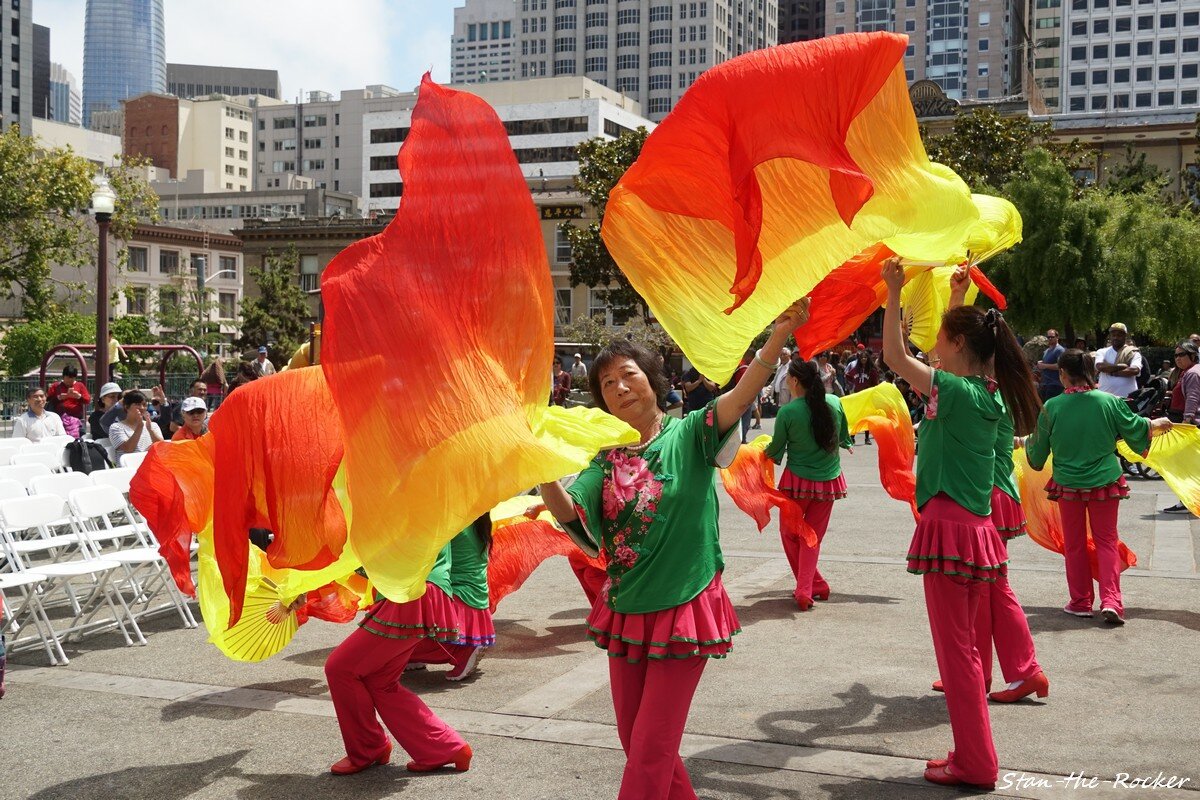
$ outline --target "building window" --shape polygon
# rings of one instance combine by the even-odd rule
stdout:
[[[1082,86],[1086,86],[1086,72],[1080,71],[1070,73],[1070,85],[1074,87]]]
[[[159,274],[176,275],[179,271],[179,252],[171,250],[160,250],[159,265]]]
[[[617,55],[617,70],[628,69],[638,69],[640,61],[638,54],[625,54],[623,55]]]
[[[1185,79],[1194,79],[1198,77],[1198,69],[1200,69],[1200,65],[1193,63],[1188,64],[1183,64],[1181,67],[1181,77]]]
[[[219,272],[232,272],[231,280],[236,280],[237,276],[237,258],[233,256],[219,256]]]
[[[554,62],[554,75],[571,75],[575,74],[576,68],[576,62],[572,59],[567,60],[559,60]]]
[[[236,316],[237,294],[230,292],[220,292],[218,296],[219,298],[219,317],[222,319],[234,319]]]
[[[1182,52],[1187,53],[1191,53],[1200,52],[1200,38],[1188,38],[1183,40]]]
[[[145,316],[147,312],[147,307],[148,289],[145,287],[134,287],[126,290],[126,310],[129,315]]]
[[[319,267],[318,256],[314,255],[301,255],[300,260],[300,287],[302,291],[309,292],[316,291],[319,286]]]
[[[303,127],[307,128],[318,127],[325,127],[327,124],[327,115],[305,115],[303,118]]]
[[[1152,94],[1148,92],[1135,94],[1135,105],[1139,108],[1146,108],[1152,106]]]
[[[1150,82],[1153,78],[1153,67],[1138,67],[1136,70],[1136,80],[1139,82]]]
[[[1129,83],[1130,79],[1130,71],[1127,67],[1113,70],[1113,82],[1118,84],[1123,83]]]
[[[1161,107],[1168,107],[1174,105],[1175,101],[1175,93],[1172,91],[1164,91],[1158,93],[1158,105]]]
[[[308,171],[325,170],[325,163],[324,159],[306,159],[302,161],[302,169]]]
[[[304,148],[309,149],[318,149],[323,147],[323,139],[317,138],[306,138],[302,140]]]
[[[617,47],[635,47],[640,45],[640,33],[637,31],[621,32],[617,34]],[[574,48],[572,39],[572,50]]]
[[[1113,103],[1112,104],[1114,109],[1129,109],[1129,94],[1118,94],[1113,96]]]
[[[1069,103],[1069,110],[1073,112],[1086,110],[1085,99],[1084,97],[1071,97]]]
[[[514,153],[518,163],[548,163],[571,162],[577,161],[576,148],[572,146],[561,146],[557,147],[542,147],[515,149]]]
[[[554,40],[554,53],[573,52],[576,50],[576,39],[573,37],[562,37]]]
[[[1071,61],[1074,62],[1085,61],[1087,58],[1087,50],[1086,46],[1075,46],[1071,48]]]
[[[655,90],[670,89],[670,75],[653,75],[648,77],[648,89],[652,91]]]
[[[638,77],[619,77],[616,81],[615,88],[617,92],[630,94],[637,93],[640,91],[640,81]]]
[[[1094,59],[1108,59],[1108,44],[1102,44],[1100,45],[1094,45],[1092,55]]]
[[[648,111],[652,114],[664,114],[670,111],[670,100],[667,98],[651,98],[648,103]]]
[[[658,21],[670,21],[672,18],[672,8],[668,5],[661,5],[657,6],[652,6],[649,11],[649,21],[653,22]]]
[[[649,45],[662,44],[672,44],[672,31],[668,28],[662,28],[649,31]]]
[[[567,264],[571,262],[572,258],[572,251],[569,241],[560,228],[555,227],[555,264]]]
[[[1153,55],[1153,41],[1143,41],[1137,43],[1137,56],[1149,56]]]
[[[1169,13],[1160,15],[1159,22],[1160,28],[1165,29],[1175,28],[1177,23],[1177,16],[1173,13]]]
[[[1093,96],[1091,99],[1091,106],[1092,110],[1104,110],[1107,106],[1107,96]]]
[[[394,143],[403,142],[409,133],[410,128],[404,127],[402,128],[372,129],[370,133],[370,144]]]
[[[1137,27],[1139,31],[1153,30],[1154,26],[1154,18],[1152,15],[1138,16],[1138,23]]]
[[[1163,65],[1159,67],[1158,76],[1160,80],[1174,80],[1175,76],[1175,65]]]
[[[157,308],[160,313],[179,310],[179,295],[176,290],[167,288],[160,288],[157,293]]]
[[[1176,50],[1176,41],[1172,39],[1164,39],[1159,41],[1159,51],[1160,55],[1174,54]]]
[[[905,20],[905,32],[915,32],[916,26],[915,20]]]
[[[127,270],[131,272],[137,272],[146,273],[148,270],[148,249],[140,247],[130,247],[128,250],[128,259]]]
[[[1197,90],[1186,90],[1181,92],[1180,97],[1181,105],[1190,106],[1197,104]]]
[[[1114,45],[1114,58],[1129,58],[1131,51],[1130,43],[1119,43]]]
[[[370,185],[369,196],[372,198],[378,198],[401,197],[403,192],[403,184],[400,182],[391,182],[387,183],[373,183]]]
[[[990,12],[983,11],[985,12],[979,12],[979,18],[978,16],[980,26],[988,26],[990,23]]]
[[[590,72],[607,72],[607,57],[590,57],[585,60],[585,71]]]
[[[1108,70],[1094,70],[1092,73],[1092,85],[1107,85],[1108,81]]]
[[[640,24],[640,9],[627,9],[617,11],[617,25],[634,24]]]
[[[672,51],[650,53],[648,63],[650,68],[661,67],[670,67],[672,64]]]
[[[561,327],[571,324],[572,299],[572,293],[571,289],[555,288],[555,314],[556,326]]]
[[[236,138],[235,133],[235,129],[227,126],[224,130],[224,135],[226,139],[232,140]]]
[[[605,12],[592,12],[585,15],[585,21],[586,27],[590,28],[595,27],[608,27],[608,14]]]
[[[1107,34],[1110,28],[1109,21],[1110,20],[1104,19],[1093,21],[1093,34]]]

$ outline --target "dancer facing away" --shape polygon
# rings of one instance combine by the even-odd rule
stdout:
[[[486,513],[457,535],[450,543],[450,557],[449,578],[452,602],[458,615],[459,639],[452,643],[444,643],[436,639],[426,639],[415,649],[407,670],[422,669],[428,664],[451,664],[453,668],[445,675],[448,681],[460,681],[472,673],[485,650],[495,645],[495,631],[490,608],[487,573],[492,541],[492,525],[490,515]]]
[[[1121,398],[1095,390],[1081,350],[1066,350],[1058,364],[1065,392],[1047,402],[1039,418],[1036,433],[1025,442],[1029,463],[1039,471],[1053,452],[1053,472],[1046,488],[1049,498],[1058,502],[1063,524],[1066,574],[1070,600],[1063,610],[1070,615],[1089,617],[1093,616],[1093,583],[1087,547],[1088,522],[1097,553],[1101,614],[1107,623],[1120,625],[1126,622],[1121,592],[1117,526],[1119,501],[1128,497],[1128,489],[1113,444],[1123,438],[1131,449],[1142,454],[1149,448],[1151,437],[1169,431],[1173,424],[1166,418],[1151,420],[1137,416]]]
[[[1004,690],[988,694],[994,702],[1013,702],[1034,693],[1045,698],[1049,692],[1049,682],[1037,661],[1035,648],[1023,609],[1005,575],[998,576],[988,595],[988,602],[980,602],[975,622],[976,648],[980,655],[986,691],[991,689],[993,639],[997,659],[1007,686]],[[995,462],[991,500],[991,518],[1004,544],[1003,560],[1008,561],[1007,542],[1025,533],[1026,522],[1013,476],[1014,423],[1011,415],[1005,407],[998,421],[995,448]],[[950,309],[963,305],[970,282],[966,268],[959,268],[952,277]],[[935,691],[944,691],[941,679],[932,684]]]
[[[640,431],[640,444],[601,453],[566,491],[556,482],[540,487],[548,508],[593,555],[600,548],[607,554],[608,582],[588,617],[589,636],[609,653],[611,687],[619,736],[627,758],[618,799],[623,800],[695,800],[696,796],[678,752],[690,705],[707,659],[726,656],[739,623],[722,583],[723,560],[719,540],[714,469],[733,461],[741,417],[775,370],[780,349],[790,332],[807,320],[807,301],[800,301],[779,318],[770,337],[733,389],[679,420],[663,413],[669,386],[656,355],[632,342],[618,341],[599,353],[589,375],[597,405]]]
[[[458,615],[449,595],[450,544],[445,545],[427,579],[426,592],[418,599],[399,604],[382,597],[370,608],[356,630],[331,653],[324,668],[347,756],[330,767],[335,775],[349,775],[376,765],[389,763],[393,746],[379,719],[413,760],[406,767],[411,772],[430,772],[452,764],[457,771],[468,771],[473,751],[459,734],[434,714],[419,697],[398,682],[416,647],[426,638],[452,643],[459,639]]]
[[[837,397],[825,391],[821,374],[810,361],[792,361],[788,366],[787,385],[793,399],[779,410],[773,437],[765,453],[778,464],[786,451],[787,461],[779,481],[779,489],[793,498],[801,508],[804,520],[817,536],[817,547],[808,547],[801,538],[800,531],[789,529],[786,515],[781,515],[781,540],[796,582],[794,598],[801,611],[810,610],[814,600],[828,600],[830,589],[817,566],[821,544],[829,523],[834,501],[847,497],[847,485],[841,469],[839,447],[850,449],[851,441],[845,414]]]
[[[995,465],[995,444],[1004,405],[1011,411],[1017,431],[1032,431],[1039,408],[1031,374],[1014,336],[999,313],[964,305],[946,312],[936,341],[942,368],[934,369],[909,354],[900,326],[900,294],[905,275],[898,257],[887,260],[881,271],[889,292],[884,324],[885,360],[890,368],[929,398],[926,418],[921,425],[916,497],[921,516],[908,551],[909,571],[922,575],[934,648],[946,695],[954,745],[947,758],[928,761],[924,777],[932,783],[994,788],[997,770],[981,662],[975,647],[975,623],[980,603],[989,603],[992,584],[1007,571],[1003,544],[990,517]],[[1004,404],[996,396],[996,382],[985,376],[993,362]]]

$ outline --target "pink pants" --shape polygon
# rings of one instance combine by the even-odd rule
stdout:
[[[951,725],[954,745],[950,758],[953,772],[968,783],[989,784],[996,780],[998,768],[990,724],[981,660],[975,644],[977,637],[974,629],[980,604],[990,603],[991,584],[938,573],[928,573],[923,576],[928,615],[939,672],[942,678]]]
[[[1042,671],[1036,659],[1035,648],[1028,625],[1028,620],[1006,577],[1001,577],[991,586],[986,599],[981,599],[975,621],[976,647],[979,653],[985,685],[991,684],[992,675],[992,644],[994,639],[996,656],[1005,682],[1009,683],[1028,679]]]
[[[821,575],[817,567],[821,544],[829,523],[834,501],[826,500],[804,499],[794,501],[802,508],[805,520],[817,536],[817,545],[814,549],[806,546],[797,532],[781,527],[781,539],[786,556],[796,581],[796,588],[794,594],[797,600],[811,601],[814,593],[828,593],[829,585]]]
[[[645,660],[632,664],[621,658],[610,658],[610,680],[619,737],[627,757],[618,800],[697,800],[679,752],[679,748],[692,699],[703,672],[707,659],[700,657],[677,659]]]
[[[1058,505],[1063,523],[1066,574],[1072,610],[1091,611],[1094,599],[1092,573],[1087,547],[1087,533],[1089,520],[1096,549],[1101,607],[1114,609],[1123,616],[1124,611],[1120,586],[1120,566],[1117,525],[1120,500],[1113,498],[1100,501],[1059,500]]]
[[[448,664],[459,665],[465,662],[475,649],[475,645],[464,645],[441,642],[431,639],[422,639],[410,656],[409,662],[432,664]]]
[[[388,744],[387,735],[379,723],[380,718],[396,740],[412,759],[423,764],[448,763],[465,743],[459,734],[436,716],[418,696],[400,685],[399,679],[414,650],[423,640],[415,638],[389,639],[357,627],[352,634],[331,653],[324,668],[347,754],[356,765],[364,765],[374,760]]]

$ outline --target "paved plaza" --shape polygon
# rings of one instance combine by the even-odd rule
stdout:
[[[327,767],[344,754],[322,672],[326,657],[351,629],[314,620],[304,627],[282,655],[252,666],[228,661],[197,631],[177,628],[168,616],[147,625],[149,645],[127,648],[117,635],[96,636],[69,650],[70,666],[48,668],[40,651],[12,658],[8,695],[0,703],[0,735],[5,765],[0,797],[77,800],[269,800],[421,798],[574,799],[615,798],[623,764],[607,684],[607,657],[584,637],[585,600],[564,558],[555,558],[501,605],[496,616],[498,644],[463,684],[445,682],[441,668],[406,675],[404,681],[471,742],[476,757],[468,774],[409,775],[400,752],[392,765],[339,779]],[[951,739],[944,699],[929,689],[936,671],[919,578],[906,573],[902,558],[914,527],[908,507],[887,497],[878,483],[875,447],[859,447],[843,460],[851,495],[835,507],[820,566],[834,594],[807,614],[796,610],[775,524],[762,534],[722,493],[721,521],[726,561],[725,580],[744,628],[729,659],[709,663],[693,706],[683,749],[698,795],[721,800],[902,798],[945,798],[964,794],[922,781],[924,759],[944,756]],[[1163,482],[1133,481],[1133,498],[1122,504],[1121,533],[1140,561],[1122,577],[1129,623],[1123,629],[1065,615],[1066,588],[1061,559],[1023,537],[1010,545],[1012,584],[1025,607],[1051,691],[1047,700],[990,706],[1002,777],[996,795],[1031,798],[1200,798],[1200,690],[1200,577],[1195,569],[1200,523],[1157,512],[1175,501]],[[1136,779],[1162,780],[1187,778],[1182,789],[1137,789]]]

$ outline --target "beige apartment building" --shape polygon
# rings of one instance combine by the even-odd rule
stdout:
[[[223,191],[248,191],[253,187],[254,166],[253,143],[253,112],[248,100],[220,95],[205,100],[187,100],[164,94],[149,93],[123,102],[124,129],[123,146],[125,155],[147,156],[155,167],[167,170],[176,180],[193,170],[205,170],[217,175]]]

